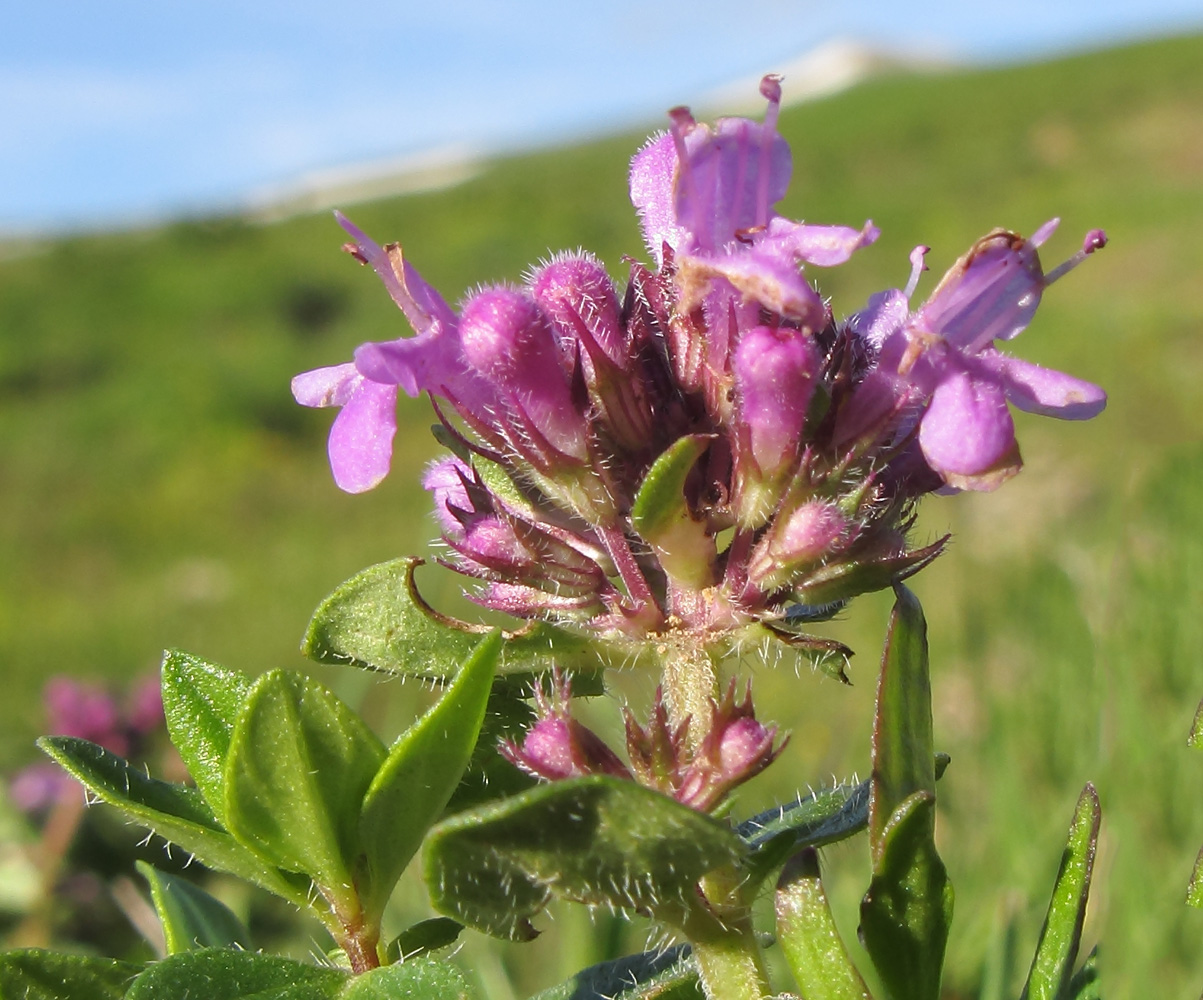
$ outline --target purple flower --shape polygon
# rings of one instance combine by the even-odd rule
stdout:
[[[946,484],[957,489],[991,490],[1019,470],[1021,463],[1008,402],[1024,410],[1065,419],[1087,419],[1100,413],[1107,399],[1102,389],[1081,379],[1008,356],[995,348],[995,341],[1014,339],[1030,322],[1045,288],[1107,242],[1101,229],[1088,233],[1079,252],[1048,275],[1043,272],[1037,251],[1057,226],[1056,218],[1042,226],[1030,240],[1000,229],[980,239],[947,273],[926,303],[912,314],[905,306],[920,271],[922,247],[912,257],[914,269],[907,291],[891,290],[873,298],[865,311],[849,320],[849,326],[879,350],[878,363],[848,404],[836,437],[848,442],[896,412],[922,407],[918,422],[918,442],[924,459]]]
[[[740,118],[720,120],[714,129],[696,122],[684,107],[673,110],[671,132],[653,138],[634,158],[631,169],[631,200],[639,211],[648,248],[663,266],[668,248],[677,269],[683,311],[703,303],[715,279],[723,279],[730,293],[814,331],[824,324],[826,312],[822,300],[801,274],[800,265],[834,266],[846,261],[855,250],[876,240],[879,231],[869,221],[859,230],[846,227],[809,225],[779,217],[772,208],[787,192],[792,168],[789,146],[776,131],[781,95],[779,79],[769,75],[760,86],[769,106],[763,124]]]

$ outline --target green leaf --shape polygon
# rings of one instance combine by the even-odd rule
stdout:
[[[704,1000],[704,993],[699,981],[695,961],[690,957],[688,945],[682,945],[670,949],[629,956],[590,967],[554,987],[537,993],[531,1000]]]
[[[179,953],[153,964],[136,979],[125,1000],[184,1000],[191,997],[200,1000],[267,1000],[339,1000],[350,977],[343,971],[312,966],[279,957],[223,948]]]
[[[236,947],[243,950],[253,950],[249,933],[240,920],[222,903],[191,882],[159,871],[145,862],[139,860],[136,867],[149,884],[153,903],[163,928],[168,954],[213,947]]]
[[[1203,909],[1203,848],[1197,857],[1194,869],[1187,889],[1187,903],[1194,907]]]
[[[439,620],[419,597],[412,574],[423,560],[409,557],[368,567],[340,586],[319,606],[308,627],[301,649],[308,657],[322,663],[344,664],[391,673],[437,679],[451,678],[479,642],[484,630],[470,631]],[[600,672],[607,664],[605,643],[598,645],[589,637],[543,622],[536,622],[506,637],[498,670],[501,674],[550,669],[554,665],[582,677]],[[626,649],[616,648],[608,652],[616,661],[623,657]]]
[[[498,748],[503,740],[514,740],[520,743],[534,721],[535,713],[528,700],[538,679],[535,675],[526,674],[495,678],[491,689],[483,723],[467,769],[446,807],[447,813],[454,813],[505,797],[519,794],[536,784],[536,780],[499,755]]]
[[[24,949],[0,953],[0,998],[7,1000],[119,1000],[124,997],[130,984],[143,966],[109,959],[59,953],[38,949]]]
[[[224,769],[235,722],[251,686],[249,678],[239,672],[228,670],[195,656],[170,649],[165,655],[162,666],[162,698],[169,734],[191,776],[216,816],[224,819]]]
[[[935,801],[931,792],[924,790],[916,792],[902,803],[884,825],[875,855],[873,876],[861,906],[862,939],[889,995],[896,1000],[938,1000],[943,960],[953,908],[952,888],[933,842]]]
[[[529,921],[555,896],[579,902],[650,912],[670,921],[692,902],[694,887],[703,874],[741,857],[743,844],[727,827],[658,793],[618,778],[592,776],[540,785],[517,797],[454,815],[434,828],[427,839],[424,856],[425,877],[436,909],[487,933],[515,940],[529,940],[537,933]]]
[[[837,929],[821,882],[817,851],[813,848],[807,848],[791,860],[782,873],[775,896],[777,938],[801,994],[809,1000],[871,1000],[870,994],[850,958]]]
[[[452,945],[458,938],[463,929],[463,925],[456,921],[445,917],[435,917],[420,922],[409,927],[394,939],[385,949],[390,962],[405,962]]]
[[[1087,957],[1083,965],[1073,977],[1068,986],[1067,990],[1060,996],[1058,1000],[1100,1000],[1100,993],[1099,974],[1097,966],[1098,950],[1097,945]]]
[[[235,726],[225,772],[226,815],[231,834],[281,868],[306,874],[333,896],[353,893],[353,873],[360,854],[359,821],[364,796],[385,757],[384,747],[358,716],[320,684],[299,674],[273,670],[256,679]]]
[[[792,595],[802,604],[819,606],[851,599],[856,596],[886,588],[917,573],[941,554],[950,536],[945,536],[929,546],[895,555],[869,555],[859,558],[855,556],[828,564],[792,584]]]
[[[934,796],[936,779],[932,732],[931,698],[925,621],[918,601],[910,591],[900,585],[895,588],[896,601],[892,612],[880,669],[873,743],[873,767],[869,815],[870,843],[876,858],[882,839],[884,826],[899,806],[915,792],[927,792]]]
[[[1097,794],[1092,784],[1087,783],[1076,806],[1044,925],[1022,997],[1026,1000],[1062,1000],[1069,986],[1079,947],[1091,879],[1100,820],[1100,808]]]
[[[741,823],[736,831],[748,847],[748,853],[740,867],[749,883],[748,893],[802,847],[817,847],[848,838],[866,827],[868,817],[869,781],[858,784],[841,784],[828,789],[822,789],[788,804],[768,810]]]
[[[1188,739],[1188,746],[1197,749],[1203,749],[1203,701],[1201,701],[1197,710]]]
[[[661,564],[667,574],[683,585],[700,588],[713,584],[713,564],[716,552],[714,539],[708,535],[705,522],[694,519],[684,493],[686,478],[713,439],[712,435],[697,434],[681,437],[656,459],[640,486],[631,508],[631,523],[634,530],[655,548]]]
[[[370,920],[381,913],[400,875],[419,846],[429,827],[439,818],[457,786],[472,755],[483,722],[501,642],[500,634],[495,632],[484,638],[460,669],[455,681],[433,707],[396,740],[365,795],[358,829],[367,867],[367,889],[363,893]]]
[[[470,1000],[476,993],[470,988],[464,976],[453,966],[441,961],[420,958],[379,968],[354,977],[339,996],[341,1000]]]
[[[254,883],[301,906],[306,904],[308,883],[301,884],[269,865],[235,840],[218,822],[202,796],[192,788],[157,780],[101,747],[81,739],[59,736],[42,738],[37,742],[43,750],[100,799],[165,839],[187,851],[209,867],[227,872]]]

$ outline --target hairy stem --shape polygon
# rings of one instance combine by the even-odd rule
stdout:
[[[674,645],[661,649],[662,673],[662,685],[671,725],[675,728],[688,717],[690,721],[686,740],[691,752],[697,753],[706,735],[711,721],[712,704],[719,696],[719,680],[715,665],[706,651],[697,645]]]
[[[742,898],[740,877],[732,866],[726,866],[705,877],[700,885],[704,899],[686,920],[683,929],[690,942],[707,1000],[765,1000],[771,992],[761,950],[753,931],[750,908]]]

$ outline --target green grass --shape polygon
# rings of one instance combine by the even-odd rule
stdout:
[[[1105,826],[1088,937],[1102,940],[1105,996],[1195,997],[1203,981],[1203,914],[1183,907],[1184,886],[1203,832],[1203,758],[1184,749],[1191,714],[1202,692],[1203,474],[1203,38],[1193,36],[1029,67],[876,79],[834,98],[786,110],[781,128],[794,146],[795,180],[784,214],[819,222],[878,222],[883,239],[844,268],[816,275],[840,312],[853,311],[870,291],[905,281],[910,246],[926,242],[936,276],[979,235],[1000,224],[1028,233],[1054,214],[1065,219],[1045,258],[1069,256],[1087,228],[1106,227],[1112,245],[1051,290],[1016,352],[1104,384],[1112,395],[1107,412],[1086,425],[1020,420],[1027,471],[994,495],[931,499],[920,532],[955,531],[952,551],[914,581],[931,621],[937,740],[954,758],[941,790],[940,839],[958,895],[947,983],[950,996],[974,996],[995,926],[1012,918],[1020,945],[1007,996],[1018,995],[1077,792],[1087,779],[1099,784]],[[0,704],[0,759],[7,767],[31,758],[41,684],[54,671],[118,679],[155,668],[162,646],[180,646],[235,667],[305,666],[295,648],[310,610],[334,585],[365,564],[424,548],[435,529],[414,473],[435,450],[422,403],[405,404],[392,477],[372,495],[345,497],[330,483],[323,456],[329,416],[295,407],[286,387],[293,372],[344,360],[360,341],[395,337],[406,327],[373,277],[337,251],[342,235],[325,214],[263,227],[231,219],[184,223],[152,231],[64,240],[0,265],[0,647],[8,695]],[[356,207],[355,220],[380,239],[401,238],[412,261],[452,299],[479,282],[514,278],[548,250],[586,245],[621,275],[623,254],[643,255],[625,188],[626,162],[642,137],[635,135],[502,161],[457,189]],[[793,671],[754,668],[760,697],[795,734],[785,758],[743,797],[740,812],[832,774],[866,773],[874,668],[888,603],[872,597],[832,629],[859,649],[851,689]],[[533,989],[572,958],[599,954],[586,926],[564,917],[570,948],[497,953],[521,989]],[[831,851],[828,867],[850,939],[866,864],[862,842]],[[432,579],[431,596],[447,601],[456,584]],[[626,677],[634,696],[647,697],[650,680]],[[420,892],[411,885],[404,903],[421,912]]]

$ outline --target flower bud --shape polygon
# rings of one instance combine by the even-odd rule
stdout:
[[[571,693],[569,681],[557,672],[553,680],[554,687],[550,699],[540,687],[535,691],[537,719],[519,747],[514,741],[503,741],[498,749],[503,757],[533,776],[551,781],[594,774],[605,774],[629,779],[631,774],[622,762],[598,735],[572,718],[569,711]]]
[[[859,528],[835,503],[812,499],[777,521],[756,547],[749,562],[748,573],[749,584],[764,593],[770,593],[785,585],[802,573],[850,544],[859,535]]]
[[[785,741],[775,746],[777,731],[775,726],[765,727],[756,719],[749,686],[742,701],[736,702],[736,683],[733,679],[722,700],[712,704],[711,724],[701,748],[684,772],[675,797],[684,804],[701,811],[711,811],[734,788],[764,770],[779,754],[784,747]]]
[[[760,525],[772,510],[782,480],[798,460],[800,439],[819,369],[820,358],[812,337],[793,329],[757,326],[743,334],[735,351],[733,361],[736,392],[737,467],[740,480],[738,506],[741,523],[751,528]]]
[[[479,292],[464,305],[460,322],[460,334],[465,361],[492,383],[511,411],[511,425],[504,430],[515,447],[535,433],[560,454],[583,461],[586,457],[586,424],[573,399],[567,375],[560,363],[548,322],[534,302],[518,291],[500,286]]]
[[[647,389],[637,371],[638,359],[631,339],[623,325],[619,303],[613,284],[601,263],[588,254],[563,255],[534,271],[528,283],[534,300],[550,320],[568,364],[581,367],[587,389],[600,418],[622,450],[633,453],[645,450],[651,437],[653,416],[648,403]]]

